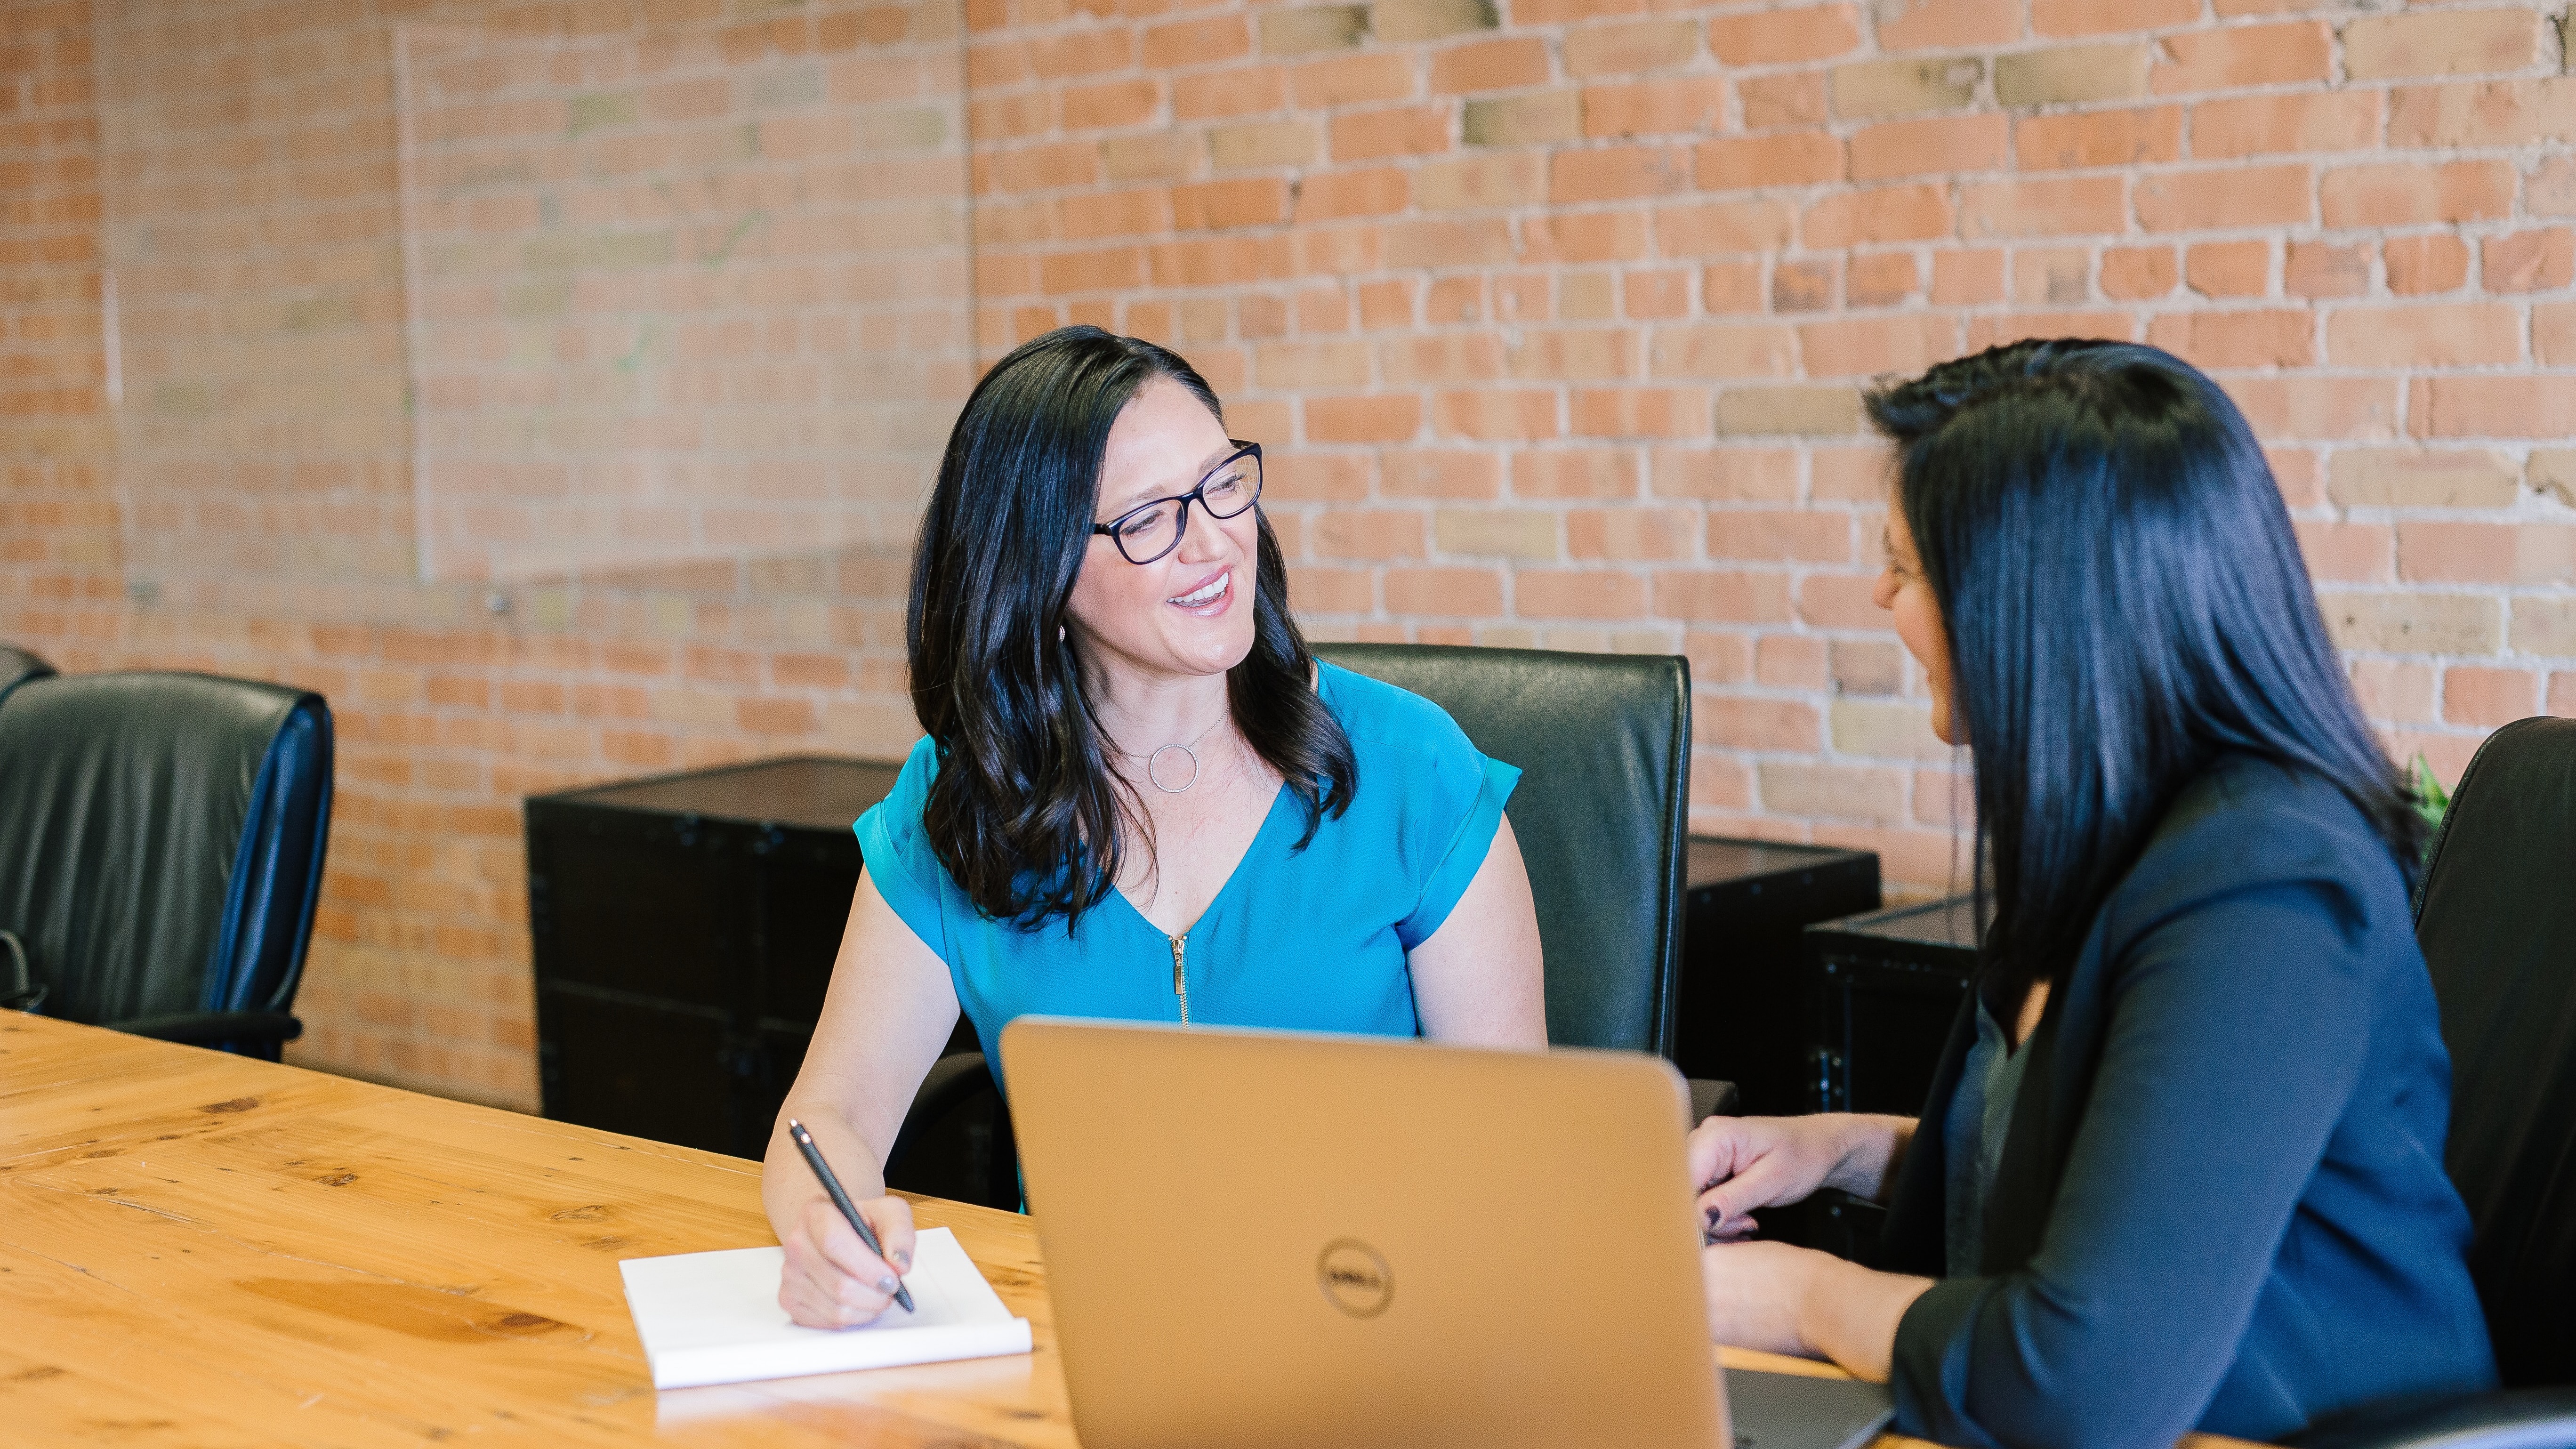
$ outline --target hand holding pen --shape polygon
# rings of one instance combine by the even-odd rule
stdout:
[[[914,1306],[898,1275],[910,1269],[914,1232],[909,1205],[899,1198],[879,1197],[861,1205],[853,1202],[803,1124],[790,1118],[787,1133],[830,1200],[811,1202],[781,1239],[788,1252],[779,1300],[795,1322],[816,1327],[851,1327],[873,1320],[892,1302],[909,1311]]]

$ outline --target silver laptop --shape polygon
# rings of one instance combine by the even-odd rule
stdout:
[[[1707,1332],[1697,1256],[1701,1242],[1685,1166],[1686,1088],[1668,1063],[1633,1053],[1484,1051],[1399,1040],[1020,1018],[1003,1031],[1001,1047],[1031,1209],[1037,1220],[1077,1434],[1086,1449],[1147,1449],[1619,1445],[1626,1449],[1841,1449],[1865,1440],[1888,1419],[1886,1390],[1858,1383],[1717,1371]]]

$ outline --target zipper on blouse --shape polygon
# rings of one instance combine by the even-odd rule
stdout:
[[[1181,1024],[1187,1026],[1190,1022],[1189,1002],[1185,974],[1185,951],[1186,935],[1168,937],[1172,956],[1173,985],[1178,1003]]]

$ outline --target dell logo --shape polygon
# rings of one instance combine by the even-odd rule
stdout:
[[[1385,1312],[1392,1299],[1392,1273],[1382,1255],[1360,1240],[1344,1238],[1326,1244],[1317,1262],[1318,1281],[1326,1299],[1342,1312],[1356,1318],[1370,1318]]]

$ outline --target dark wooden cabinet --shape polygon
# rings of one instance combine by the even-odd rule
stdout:
[[[1975,971],[1977,933],[1972,899],[1961,896],[1817,925],[1806,931],[1822,1008],[1816,1054],[1812,1110],[1916,1115],[1921,1111],[1950,1030]]]
[[[1974,972],[1976,934],[1971,900],[1960,897],[1814,924],[1803,931],[1814,1010],[1804,1041],[1806,1099],[1797,1110],[1920,1114],[1953,1021]],[[1764,1233],[1877,1267],[1887,1212],[1875,1202],[1828,1188],[1796,1207],[1763,1213]]]
[[[546,1116],[740,1156],[758,1156],[818,1018],[863,860],[851,825],[895,782],[897,766],[878,762],[802,756],[532,797],[525,808],[543,1106]]]
[[[1809,924],[1877,909],[1881,902],[1879,858],[1871,852],[1719,837],[1691,837],[1686,848],[1687,901],[1675,1057],[1685,1076],[1735,1081],[1743,1114],[1784,1115],[1813,1110],[1811,1052],[1820,1008],[1802,934]]]

